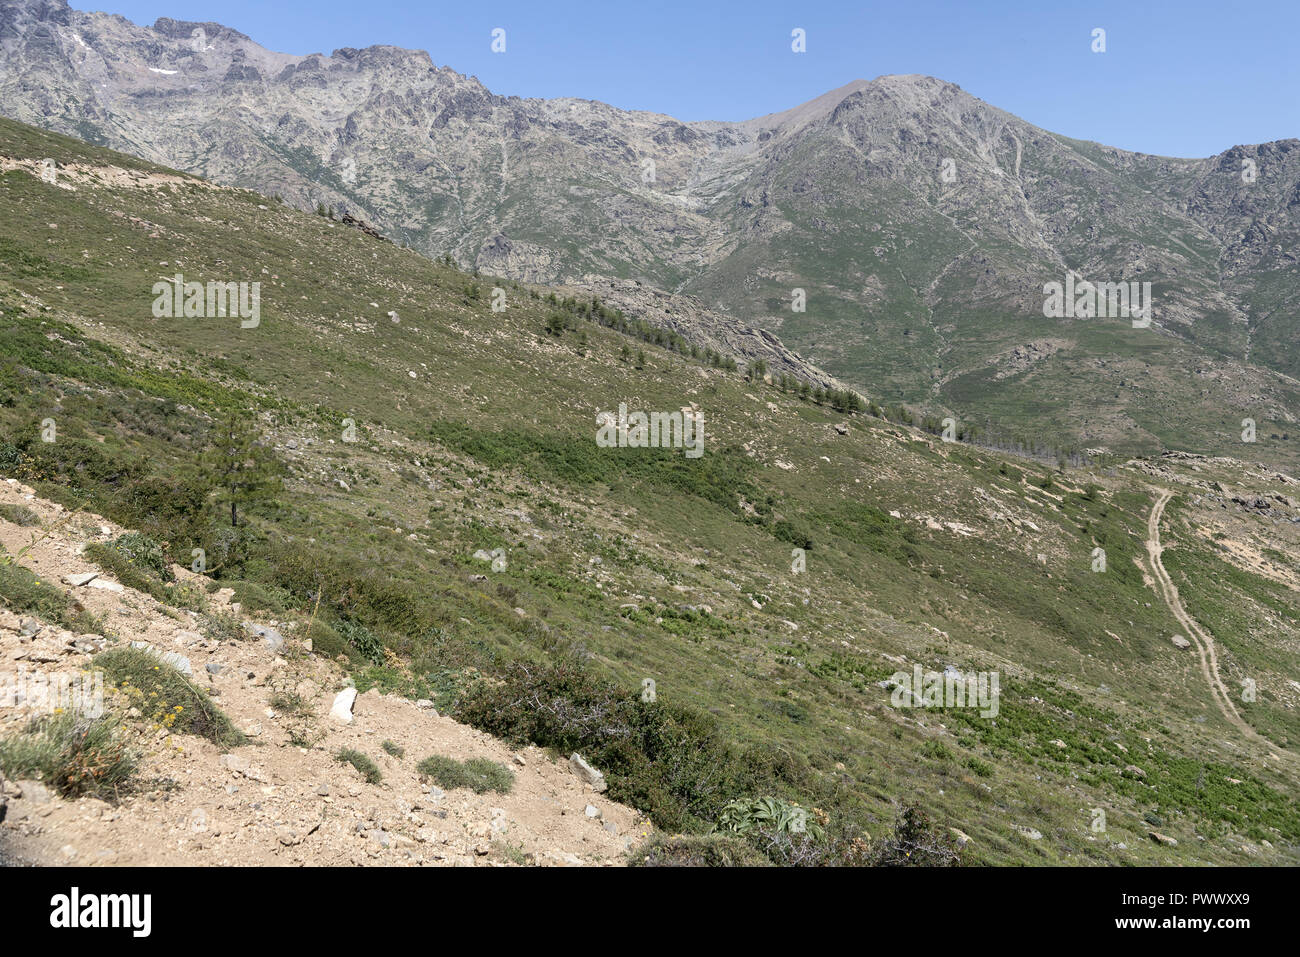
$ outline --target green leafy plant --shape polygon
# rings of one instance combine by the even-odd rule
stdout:
[[[174,581],[174,577],[167,559],[163,545],[152,539],[137,532],[127,532],[115,539],[109,547],[123,554],[133,565],[151,572],[164,582]]]
[[[756,830],[787,834],[806,834],[815,841],[824,837],[824,828],[806,809],[774,797],[759,797],[733,801],[724,806],[716,821],[715,830],[744,835]]]

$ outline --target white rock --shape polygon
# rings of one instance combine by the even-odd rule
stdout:
[[[244,623],[244,627],[249,633],[262,638],[269,649],[276,654],[283,650],[285,643],[284,638],[277,629],[250,621]]]
[[[572,769],[598,792],[604,792],[607,786],[603,774],[590,766],[577,752],[571,755],[570,762]]]
[[[346,688],[335,697],[330,713],[331,718],[344,724],[350,724],[353,720],[352,710],[357,696],[357,690],[353,688]]]

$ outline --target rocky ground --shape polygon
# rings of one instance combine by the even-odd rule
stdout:
[[[24,505],[40,519],[34,527],[0,520],[0,541],[11,556],[34,542],[19,563],[67,591],[102,622],[103,635],[77,634],[0,606],[0,675],[9,680],[21,672],[78,675],[94,668],[92,652],[128,642],[143,642],[189,670],[249,740],[229,752],[202,738],[147,728],[136,719],[143,755],[139,789],[113,802],[92,798],[66,801],[40,782],[8,780],[0,784],[0,859],[12,863],[100,865],[616,865],[651,829],[634,810],[608,800],[571,764],[533,748],[517,752],[500,741],[437,713],[429,705],[371,689],[347,707],[346,678],[338,664],[313,653],[290,622],[260,622],[264,634],[243,639],[205,634],[202,616],[165,607],[150,596],[119,584],[80,554],[87,543],[113,539],[124,530],[93,514],[71,514],[11,479],[0,482],[0,503]],[[434,754],[460,759],[487,758],[510,766],[516,782],[508,794],[443,790],[416,772],[417,762]],[[0,700],[0,738],[18,732],[33,714],[32,703]],[[344,747],[363,752],[381,768],[382,782],[373,785],[334,756]],[[209,595],[212,610],[243,617],[226,590]],[[288,714],[275,708],[289,690],[304,704]],[[178,579],[200,578],[175,565]],[[351,715],[350,722],[331,716],[331,708]],[[387,742],[403,753],[397,758],[380,746]],[[110,708],[118,696],[107,689]]]

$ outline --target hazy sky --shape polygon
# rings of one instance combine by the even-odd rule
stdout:
[[[118,13],[142,25],[161,17],[222,22],[271,49],[298,54],[383,43],[428,50],[436,64],[478,77],[494,93],[541,97],[570,96],[601,100],[623,108],[655,110],[683,119],[737,120],[785,109],[856,79],[899,72],[932,74],[1048,130],[1132,150],[1175,156],[1208,156],[1236,145],[1300,136],[1300,0],[1184,0],[1180,2],[959,2],[955,0],[894,0],[890,2],[742,2],[607,0],[603,2],[390,0],[72,0],[73,7]],[[505,29],[506,52],[491,51],[493,28]],[[806,53],[793,53],[791,31],[806,31]],[[1105,29],[1105,53],[1092,52],[1095,28]]]

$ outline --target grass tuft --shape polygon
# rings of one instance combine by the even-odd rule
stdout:
[[[106,680],[127,694],[134,704],[146,717],[164,727],[205,738],[222,747],[231,748],[247,742],[245,736],[235,728],[227,715],[214,703],[203,690],[192,683],[179,671],[142,648],[115,648],[101,653],[94,658],[95,664],[102,669]]]
[[[382,780],[382,775],[380,770],[373,760],[364,754],[354,749],[346,748],[337,752],[336,759],[341,763],[349,764],[362,774],[367,783],[378,785]]]
[[[88,718],[72,712],[34,718],[23,729],[0,741],[0,769],[10,778],[37,778],[69,799],[87,796],[115,800],[129,787],[138,767],[138,755],[130,745],[117,717]]]
[[[462,761],[439,755],[433,755],[420,762],[417,768],[419,773],[432,779],[441,787],[448,790],[468,788],[479,794],[489,792],[508,793],[513,787],[515,775],[501,763],[479,758]]]

